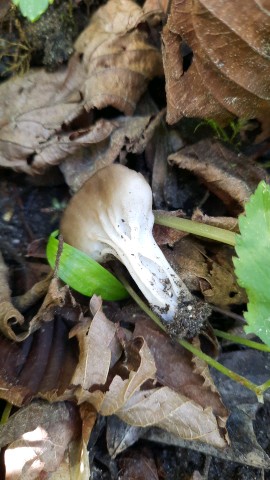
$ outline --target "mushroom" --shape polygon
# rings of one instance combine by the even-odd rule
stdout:
[[[71,199],[64,213],[60,228],[64,241],[87,254],[99,262],[103,262],[114,256],[124,264],[139,288],[148,301],[152,309],[161,319],[171,333],[183,336],[194,336],[210,313],[209,308],[206,304],[194,298],[186,286],[170,265],[153,238],[152,232],[154,221],[154,216],[152,210],[152,190],[142,175],[120,164],[114,164],[101,169],[92,176]]]

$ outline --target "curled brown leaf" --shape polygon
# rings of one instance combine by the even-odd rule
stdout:
[[[237,215],[243,210],[244,204],[249,198],[254,191],[261,180],[269,181],[269,177],[265,170],[242,154],[234,152],[219,142],[208,140],[203,140],[193,145],[188,146],[169,156],[168,160],[170,164],[176,165],[180,168],[191,172],[200,178],[210,191],[222,200],[232,215]]]
[[[83,63],[87,77],[83,87],[84,105],[87,110],[94,108],[100,109],[111,105],[127,115],[132,115],[139,99],[146,89],[149,80],[163,73],[161,54],[151,43],[147,29],[139,28],[138,24],[146,19],[141,8],[131,0],[110,0],[92,16],[89,26],[79,37],[75,44],[76,51],[83,55]]]

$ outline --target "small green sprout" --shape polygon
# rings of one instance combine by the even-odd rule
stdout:
[[[13,4],[18,7],[19,7],[20,10],[22,15],[32,22],[33,22],[37,21],[44,12],[48,9],[49,5],[53,3],[54,0],[12,0]]]

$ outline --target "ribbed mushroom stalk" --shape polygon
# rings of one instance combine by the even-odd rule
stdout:
[[[99,262],[104,262],[112,255],[120,260],[126,267],[141,291],[148,301],[151,307],[167,325],[171,325],[171,330],[177,334],[192,335],[209,314],[209,308],[200,302],[194,299],[184,283],[174,271],[153,238],[152,231],[154,220],[154,216],[152,212],[152,193],[150,187],[142,175],[120,164],[114,164],[100,170],[88,180],[72,198],[63,215],[60,229],[65,242],[84,252]]]

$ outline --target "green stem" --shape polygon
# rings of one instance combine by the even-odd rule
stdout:
[[[257,395],[259,401],[263,403],[263,394],[270,386],[270,380],[259,386],[250,381],[244,377],[238,374],[227,368],[220,363],[215,360],[195,347],[186,340],[176,338],[177,342],[186,349],[204,361],[209,365],[213,367],[220,372],[233,380],[241,384],[252,391]],[[124,286],[130,295],[145,313],[164,331],[166,331],[166,327],[162,323],[158,317],[145,303],[134,290],[127,281],[124,276],[121,272],[117,272],[117,276]]]
[[[266,352],[270,353],[270,346],[253,341],[242,337],[233,335],[229,333],[221,331],[217,329],[214,329],[214,332],[217,337],[223,338],[239,344],[241,344],[260,351]]]
[[[171,228],[189,233],[224,243],[235,247],[236,241],[236,234],[231,231],[194,221],[177,217],[167,214],[163,214],[158,212],[154,212],[155,219],[155,223],[161,225]]]
[[[11,412],[11,410],[13,406],[10,402],[6,402],[6,404],[0,421],[0,425],[6,424],[8,420]]]

